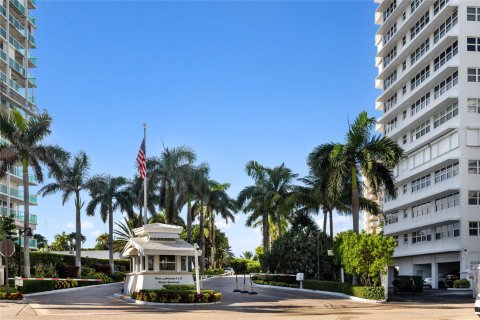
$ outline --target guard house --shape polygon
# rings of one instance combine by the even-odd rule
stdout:
[[[181,239],[180,234],[183,229],[181,226],[154,223],[152,224],[147,224],[139,228],[133,229],[133,233],[124,248],[121,255],[126,258],[130,258],[131,264],[130,273],[126,275],[124,289],[124,293],[129,295],[142,289],[161,289],[164,284],[194,284],[192,273],[192,267],[190,261],[195,257],[195,265],[198,265],[198,256],[202,253],[196,247]]]

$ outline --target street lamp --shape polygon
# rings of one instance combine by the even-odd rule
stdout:
[[[33,236],[32,231],[33,230],[29,227],[21,229],[20,227],[19,232],[19,242],[18,263],[18,273],[20,278],[21,276],[21,252],[22,246],[21,244],[22,234],[24,234],[28,237],[32,237]]]

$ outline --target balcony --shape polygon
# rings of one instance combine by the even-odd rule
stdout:
[[[12,187],[11,186],[9,192],[7,185],[1,184],[0,185],[0,194],[6,195],[6,196],[10,195],[10,196],[23,202],[24,198],[24,195],[23,190],[20,190]],[[37,195],[33,194],[30,194],[29,198],[29,203],[32,205],[37,205],[38,203],[37,199]]]
[[[29,248],[32,249],[37,249],[37,240],[35,239],[31,239],[30,237],[29,242]],[[22,247],[24,243],[24,238],[23,236],[19,238],[20,239],[16,241],[17,245],[19,242]]]
[[[28,0],[28,8],[31,9],[36,9],[36,0]]]
[[[35,28],[36,24],[36,20],[29,12],[28,14],[28,20]]]
[[[22,222],[24,221],[24,213],[20,211],[12,209],[8,209],[7,207],[0,207],[0,215],[6,216],[10,216],[13,215],[14,219],[18,220]],[[29,223],[32,224],[37,224],[37,215],[30,213],[29,216]]]
[[[9,65],[16,71],[24,77],[25,77],[25,70],[20,64],[10,57],[9,60]]]
[[[10,24],[14,26],[17,31],[25,37],[26,35],[25,29],[23,25],[12,15],[10,13],[9,18],[9,20]]]
[[[19,181],[23,182],[23,172],[21,168],[17,167],[12,167],[9,169],[9,173]],[[38,181],[34,175],[29,174],[28,178],[30,186],[31,185],[37,185],[38,183]]]
[[[26,11],[25,7],[17,0],[10,0],[10,2],[17,11],[23,15],[25,15]]]
[[[27,37],[30,44],[31,45],[30,48],[35,48],[36,42],[35,37],[30,33],[28,33],[28,37]]]
[[[36,58],[30,55],[30,51],[28,54],[28,64],[29,68],[35,68],[36,66]]]

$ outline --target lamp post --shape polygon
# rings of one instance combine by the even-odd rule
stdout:
[[[19,242],[18,263],[18,274],[20,278],[22,276],[21,265],[21,250],[22,246],[21,244],[22,234],[24,234],[28,237],[32,237],[32,229],[29,227],[25,228],[20,228],[19,231]]]

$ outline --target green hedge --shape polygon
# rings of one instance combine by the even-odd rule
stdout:
[[[161,289],[159,290],[142,290],[139,292],[135,292],[130,296],[134,299],[148,302],[169,303],[200,303],[217,302],[221,301],[222,294],[216,292],[212,290],[202,290],[200,294],[197,294],[195,290],[173,290]]]
[[[12,292],[9,294],[4,293],[6,292],[0,292],[0,300],[19,300],[23,299],[23,297],[22,293],[18,292]]]
[[[458,279],[453,282],[453,288],[470,288],[470,284],[469,280],[465,279]]]
[[[266,282],[262,280],[260,280],[256,279],[258,280],[253,280],[254,283],[259,284],[269,285],[287,287],[298,288],[299,286],[298,284],[294,284],[290,283],[280,282],[272,281]]]
[[[306,289],[316,290],[320,291],[337,292],[361,298],[373,300],[384,300],[384,287],[375,287],[353,286],[349,283],[344,283],[331,281],[311,280],[303,280],[303,287]]]
[[[206,275],[220,275],[224,274],[224,273],[223,269],[208,269],[203,273]]]
[[[295,276],[281,275],[280,275],[260,274],[262,275],[255,274],[257,275],[252,275],[252,280],[260,280],[264,282],[267,284],[275,282],[277,282],[289,284],[298,284],[298,283]]]

